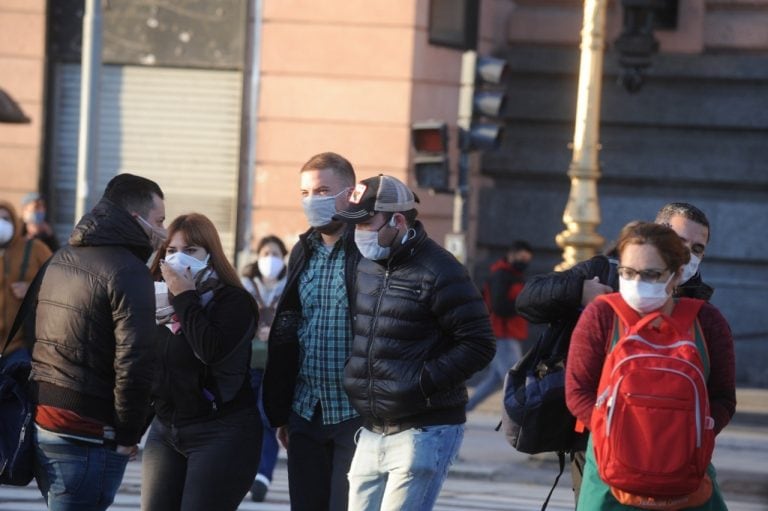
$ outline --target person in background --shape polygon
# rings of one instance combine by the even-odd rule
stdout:
[[[515,302],[524,285],[524,273],[531,261],[533,254],[532,246],[524,240],[516,240],[511,244],[505,256],[495,262],[491,265],[489,277],[483,291],[484,298],[490,313],[491,322],[496,340],[496,355],[467,403],[466,410],[471,411],[495,392],[501,388],[508,370],[521,358],[522,344],[528,337],[528,323],[526,319],[518,315],[515,309]]]
[[[160,358],[152,387],[155,416],[147,436],[142,463],[142,510],[147,511],[236,510],[249,489],[258,468],[262,431],[248,372],[252,339],[257,329],[258,313],[254,300],[242,286],[236,271],[225,257],[219,236],[212,222],[204,215],[192,213],[178,216],[169,226],[167,240],[152,265],[151,272],[156,280],[157,312],[154,342]]]
[[[680,234],[668,226],[645,222],[632,222],[623,228],[617,243],[619,288],[621,299],[642,317],[658,310],[669,317],[676,308],[675,289],[684,283],[684,274],[690,258],[690,251],[681,238]],[[585,307],[572,334],[566,369],[566,403],[572,414],[589,428],[596,401],[603,365],[611,346],[616,318],[614,310],[608,303],[601,300],[593,300]],[[707,385],[711,417],[714,421],[714,433],[718,434],[730,421],[735,411],[735,360],[733,340],[729,325],[717,308],[705,301],[699,310],[697,318],[703,334],[709,366]],[[610,489],[599,477],[591,442],[587,447],[586,457],[577,508],[581,510],[638,509],[617,503]],[[710,466],[709,474],[713,484],[712,497],[703,505],[685,509],[714,511],[727,509],[718,489],[714,473]],[[666,453],[658,451],[657,456],[663,457]]]
[[[9,333],[20,306],[30,284],[39,270],[52,254],[45,244],[36,239],[25,239],[22,234],[15,210],[11,204],[5,201],[0,201],[0,261],[2,265],[2,273],[0,273],[0,342],[4,343]],[[29,360],[33,340],[30,325],[22,325],[9,344],[3,356],[4,363],[8,363],[12,356]]]
[[[275,429],[271,427],[264,411],[261,385],[266,365],[267,345],[271,325],[274,319],[277,304],[284,291],[286,282],[286,273],[285,258],[287,254],[286,246],[279,237],[271,235],[262,238],[258,243],[256,249],[257,260],[246,267],[241,278],[244,287],[255,298],[259,311],[259,321],[257,331],[252,343],[251,370],[250,369],[251,386],[256,396],[263,428],[263,437],[261,451],[261,458],[257,475],[251,487],[251,499],[255,502],[263,502],[271,482],[277,459],[279,447]]]
[[[60,245],[51,226],[47,221],[46,216],[46,204],[44,198],[36,192],[30,192],[22,198],[21,205],[21,213],[23,222],[22,235],[29,239],[35,238],[41,241],[47,245],[52,253],[58,250]]]
[[[278,438],[287,449],[289,488],[292,511],[347,511],[348,487],[347,473],[355,450],[354,438],[362,423],[343,387],[343,370],[352,342],[352,324],[351,301],[354,291],[354,282],[360,255],[355,245],[353,228],[333,219],[337,206],[343,207],[355,182],[354,169],[348,160],[335,153],[328,152],[315,155],[302,166],[299,173],[299,190],[306,219],[310,227],[291,250],[285,291],[278,304],[268,343],[268,356],[263,389],[265,411],[272,425],[278,428]]]
[[[52,256],[40,284],[35,317],[35,342],[33,347],[30,397],[36,405],[33,438],[36,451],[35,474],[38,486],[50,509],[72,511],[104,510],[111,504],[122,480],[127,462],[137,455],[139,441],[146,427],[155,362],[153,282],[145,262],[164,237],[165,205],[161,188],[152,180],[126,173],[110,179],[100,201],[76,225],[67,245]]]

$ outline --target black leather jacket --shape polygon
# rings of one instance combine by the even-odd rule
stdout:
[[[408,427],[463,423],[465,419],[464,406],[467,401],[466,379],[490,363],[495,351],[495,342],[486,308],[479,292],[462,265],[448,252],[428,237],[421,224],[417,221],[415,237],[402,246],[386,261],[381,263],[363,259],[358,267],[352,351],[344,372],[344,385],[353,405],[369,424],[404,424]]]
[[[66,247],[54,253],[41,284],[36,312],[36,341],[33,349],[32,396],[37,403],[73,410],[83,416],[100,420],[115,427],[117,444],[134,445],[139,441],[146,422],[155,358],[154,342],[155,312],[154,287],[146,262],[152,251],[148,237],[139,224],[126,210],[103,198],[76,226]]]

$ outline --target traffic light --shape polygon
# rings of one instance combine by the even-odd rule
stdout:
[[[508,66],[506,60],[490,57],[478,57],[470,54],[470,58],[476,59],[474,66],[468,68],[474,71],[473,76],[467,79],[473,82],[465,86],[467,93],[471,92],[471,117],[468,128],[464,127],[460,132],[461,139],[460,144],[463,151],[483,150],[497,148],[501,141],[504,129],[502,118],[507,100],[506,83],[508,72]]]
[[[449,177],[450,170],[448,156],[448,128],[446,123],[441,121],[414,122],[411,127],[411,136],[415,154],[413,160],[417,185],[422,188],[427,188],[439,191],[448,189]]]

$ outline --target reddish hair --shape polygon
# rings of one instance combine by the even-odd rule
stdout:
[[[628,244],[634,244],[642,245],[646,244],[653,245],[657,250],[667,266],[674,274],[680,267],[688,263],[690,259],[690,252],[678,235],[674,230],[665,225],[647,222],[630,222],[621,231],[617,244],[617,250],[620,256]]]

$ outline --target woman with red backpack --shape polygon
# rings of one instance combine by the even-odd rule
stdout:
[[[669,226],[634,221],[623,228],[617,244],[619,259],[619,293],[604,295],[587,306],[574,329],[566,369],[566,400],[570,411],[591,431],[578,506],[579,511],[635,509],[677,510],[727,510],[719,490],[711,460],[715,437],[729,422],[735,411],[735,370],[733,340],[728,323],[715,307],[701,300],[672,297],[691,254],[680,238]]]

